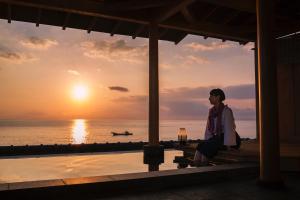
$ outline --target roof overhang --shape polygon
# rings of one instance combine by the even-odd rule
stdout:
[[[132,36],[132,38],[141,37],[148,38],[148,25],[151,21],[157,23],[159,27],[159,39],[178,43],[188,34],[200,35],[206,37],[212,37],[244,43],[250,42],[256,40],[256,27],[255,0],[147,0],[45,0],[0,0],[0,18],[5,19],[9,22],[13,20],[34,23],[38,26],[41,24],[59,26],[63,29],[72,28],[85,30],[89,33],[93,31],[108,33],[112,35],[117,34]],[[300,11],[296,0],[290,0],[288,5],[285,1],[277,1],[276,10],[276,28],[275,33],[276,37],[295,32],[300,30]]]

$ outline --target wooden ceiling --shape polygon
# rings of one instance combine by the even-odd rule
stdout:
[[[10,24],[12,20],[35,23],[37,27],[41,24],[60,26],[63,30],[67,28],[83,29],[89,33],[92,31],[108,33],[112,35],[116,34],[127,35],[133,38],[140,37],[148,38],[148,24],[153,21],[159,25],[159,39],[179,43],[186,35],[191,34],[217,38],[239,42],[243,44],[256,39],[256,15],[255,0],[0,0],[0,18],[7,20]],[[276,0],[276,27],[275,31],[276,37],[278,37],[295,32],[300,31],[300,0]]]

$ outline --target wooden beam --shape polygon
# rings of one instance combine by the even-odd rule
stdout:
[[[134,39],[141,33],[145,30],[146,26],[144,25],[140,25],[139,27],[132,36],[132,39]]]
[[[63,0],[55,0],[51,1],[35,0],[0,0],[2,2],[10,3],[13,5],[17,5],[43,9],[55,11],[66,12],[73,14],[103,18],[111,20],[115,20],[124,21],[147,26],[149,23],[149,21],[145,19],[126,15],[122,15],[111,12],[104,11],[103,9],[98,7],[97,4],[90,4],[90,0],[85,7],[76,7],[72,4],[65,6],[60,3],[67,1]],[[173,22],[164,23],[160,23],[159,27],[168,29],[181,31],[193,34],[202,35],[209,37],[223,38],[228,40],[241,41],[253,41],[255,38],[250,37],[246,34],[242,34],[238,32],[240,27],[228,27],[221,25],[205,23],[206,22],[197,23],[197,25],[189,25],[185,23],[173,21]]]
[[[211,9],[207,14],[202,17],[200,21],[202,21],[202,22],[207,20],[210,16],[214,14],[218,8],[219,7],[215,7]]]
[[[36,25],[36,27],[40,27],[39,26],[41,18],[42,10],[38,8],[37,11]]]
[[[173,1],[175,0],[141,0],[128,0],[124,1],[103,1],[103,5],[106,9],[110,10],[127,11],[144,9],[148,9],[153,8],[167,6],[175,2]]]
[[[236,11],[232,13],[229,17],[225,18],[225,19],[222,23],[223,25],[227,25],[229,23],[239,15],[241,13],[238,11]]]
[[[164,29],[160,34],[159,32],[159,39],[163,37],[168,31],[168,29]]]
[[[238,41],[254,41],[255,39],[256,38],[249,37],[247,33],[248,33],[247,30],[251,28],[247,27],[241,26],[234,27],[230,27],[222,25],[209,23],[205,22],[200,22],[196,24],[190,25],[181,22],[177,22],[173,21],[175,22],[170,22],[162,24],[160,24],[160,27],[162,27],[170,29],[182,31],[193,34],[202,35],[209,37],[213,37],[221,39],[231,40]],[[243,29],[243,32],[238,31]]]
[[[8,4],[7,7],[7,19],[8,23],[11,23],[11,4]]]
[[[64,30],[65,30],[69,22],[69,21],[71,14],[70,13],[66,13],[64,21],[62,28]]]
[[[254,0],[196,0],[199,1],[211,4],[217,6],[225,7],[241,11],[243,11],[251,13],[255,13],[256,11],[256,1]]]
[[[256,16],[254,15],[249,15],[249,16],[242,20],[242,24],[248,25],[251,24],[255,24],[256,25],[255,21],[256,23]]]
[[[277,30],[275,35],[276,39],[277,37],[281,37],[287,35],[300,31],[300,20],[293,20],[292,22],[288,24],[284,22],[278,22],[276,25],[276,30]]]
[[[185,38],[188,34],[186,33],[184,33],[181,35],[174,41],[175,45],[176,45]]]
[[[97,18],[96,17],[92,17],[92,18],[87,29],[87,33],[90,33],[97,22]]]
[[[115,23],[110,33],[110,34],[112,37],[119,28],[122,23],[123,22],[119,21]]]
[[[155,20],[154,21],[155,23],[159,23],[164,21],[171,17],[182,10],[184,8],[195,1],[196,0],[181,0],[180,2],[176,3],[175,4],[175,5],[169,7],[163,10],[159,13],[155,16],[157,16]]]
[[[181,11],[181,12],[185,19],[188,23],[192,24],[196,23],[196,20],[190,12],[187,7],[184,7]]]
[[[98,17],[103,18],[115,20],[125,21],[135,23],[148,25],[149,21],[143,20],[138,19],[133,17],[130,17],[116,13],[117,12],[108,11],[104,9],[97,3],[90,1],[86,1],[85,0],[84,5],[76,3],[78,1],[73,1],[71,5],[68,0],[54,0],[50,1],[36,0],[0,0],[0,2],[9,3],[7,4],[23,6],[34,8],[38,8],[48,10],[64,12],[81,15]]]

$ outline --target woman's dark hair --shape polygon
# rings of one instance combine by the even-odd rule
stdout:
[[[223,92],[224,91],[218,88],[217,88],[215,89],[214,89],[210,91],[210,95],[216,96],[220,96],[220,100],[221,102],[225,100],[225,93]]]

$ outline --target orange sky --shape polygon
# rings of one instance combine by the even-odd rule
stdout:
[[[147,119],[148,105],[148,40],[140,38],[133,40],[129,37],[119,36],[110,37],[107,33],[93,33],[89,34],[81,30],[68,29],[64,31],[59,27],[54,27],[42,25],[37,28],[32,24],[17,22],[8,23],[0,19],[0,90],[1,94],[0,103],[0,119],[59,119],[90,118]],[[238,118],[243,119],[255,118],[254,81],[254,62],[252,49],[253,43],[242,46],[234,42],[225,42],[215,39],[204,40],[202,37],[189,35],[179,45],[169,42],[159,41],[160,99],[161,117],[168,119],[197,119],[206,116],[209,105],[207,100],[209,90],[216,86],[224,89],[228,98],[227,102],[234,110]],[[75,101],[72,95],[73,86],[79,83],[85,85],[89,91],[89,97],[83,101]]]

